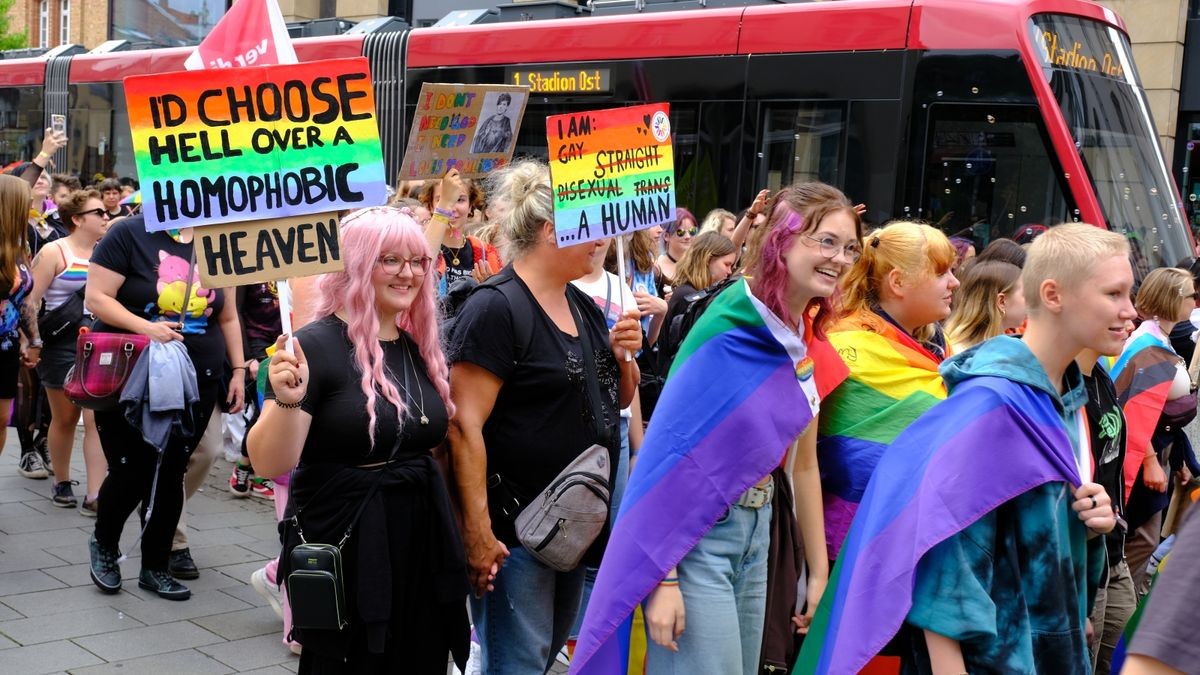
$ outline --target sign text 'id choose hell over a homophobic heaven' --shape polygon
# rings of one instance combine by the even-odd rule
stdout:
[[[267,67],[180,72],[126,78],[125,88],[137,168],[146,203],[146,227],[150,231],[251,220],[286,217],[382,204],[386,199],[386,182],[367,58],[354,58]]]

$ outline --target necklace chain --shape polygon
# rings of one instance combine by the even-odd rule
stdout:
[[[423,389],[418,381],[417,386],[419,397],[419,401],[411,394],[409,379],[409,371],[413,373],[415,379],[416,375],[415,363],[412,357],[410,348],[407,341],[403,342],[405,353],[409,366],[404,372],[404,382],[403,387],[405,394],[410,401],[416,405],[421,415],[419,419],[421,425],[428,425],[429,421],[424,408],[424,394]]]

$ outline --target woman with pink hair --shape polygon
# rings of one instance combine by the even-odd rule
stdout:
[[[299,673],[391,673],[401,661],[413,672],[443,672],[450,651],[461,668],[465,663],[470,636],[464,600],[467,590],[463,549],[442,477],[431,451],[443,441],[454,407],[449,398],[448,369],[438,339],[436,302],[430,276],[433,261],[422,230],[407,214],[389,206],[356,211],[343,219],[341,241],[345,270],[320,279],[313,322],[296,332],[292,353],[285,349],[289,336],[281,336],[269,367],[267,403],[247,442],[252,463],[262,475],[278,475],[299,464],[293,474],[278,578],[288,578],[291,550],[301,542],[341,545],[347,627],[319,629],[305,619],[305,598],[292,593],[293,639],[303,645]],[[320,356],[309,362],[306,353]]]

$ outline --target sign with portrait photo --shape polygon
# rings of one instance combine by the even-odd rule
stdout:
[[[479,178],[511,161],[528,97],[529,87],[508,85],[476,85],[423,83],[418,101],[399,178],[405,180],[440,178],[451,168],[457,168],[465,178]]]

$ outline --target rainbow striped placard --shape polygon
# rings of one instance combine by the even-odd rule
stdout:
[[[386,183],[368,61],[363,57],[274,66],[193,71],[130,77],[124,81],[135,159],[146,203],[143,209],[148,231],[301,215],[383,204],[386,199]]]
[[[629,233],[672,221],[676,207],[673,152],[668,103],[660,103],[621,108],[551,116],[547,118],[547,137],[550,154],[557,244],[562,247]]]

